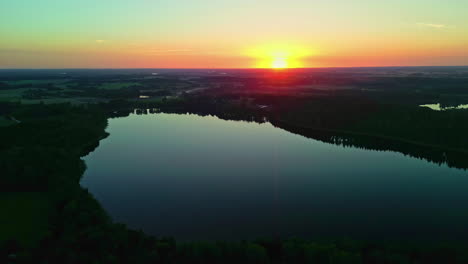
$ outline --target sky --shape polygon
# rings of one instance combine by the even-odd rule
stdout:
[[[0,4],[0,68],[221,68],[282,67],[426,66],[435,65],[468,65],[468,0],[397,0],[387,1],[363,0],[150,0],[2,0]]]

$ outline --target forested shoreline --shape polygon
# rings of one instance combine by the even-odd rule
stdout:
[[[468,259],[468,243],[459,241],[433,242],[363,241],[348,239],[276,239],[270,238],[251,241],[210,241],[178,242],[171,238],[151,237],[142,232],[129,229],[124,224],[114,223],[89,192],[78,185],[86,166],[80,158],[98,146],[100,140],[108,136],[105,130],[108,118],[117,113],[110,105],[93,105],[73,106],[69,104],[43,105],[3,105],[4,114],[14,117],[22,123],[1,128],[0,160],[2,197],[2,206],[9,209],[2,218],[8,219],[2,227],[0,246],[0,262],[5,263],[443,263],[466,263]],[[31,215],[25,214],[24,210],[32,210]],[[42,209],[34,212],[30,207]]]
[[[75,70],[63,76],[55,71],[14,71],[0,72],[0,166],[0,206],[4,208],[0,224],[0,263],[464,263],[468,263],[468,244],[465,240],[443,241],[364,241],[351,238],[267,238],[250,241],[177,241],[172,238],[153,237],[113,221],[89,192],[80,186],[80,180],[87,167],[81,158],[99,145],[100,140],[108,136],[105,130],[109,118],[125,117],[134,112],[138,114],[161,112],[183,114],[213,115],[225,120],[235,120],[261,123],[268,122],[287,131],[332,144],[369,149],[394,151],[433,162],[464,169],[468,167],[465,152],[468,146],[466,110],[452,110],[439,112],[419,107],[419,103],[438,103],[445,105],[456,105],[466,103],[466,78],[463,73],[445,72],[402,77],[391,69],[386,69],[382,77],[378,70],[358,72],[301,71],[297,72],[243,71],[228,71],[221,75],[216,72],[195,72],[176,71],[153,75],[153,70],[142,71],[121,70]]]

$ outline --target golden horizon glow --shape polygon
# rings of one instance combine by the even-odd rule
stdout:
[[[279,69],[284,68],[288,68],[288,63],[286,58],[275,58],[272,63],[271,67],[274,68]]]
[[[316,54],[318,54],[311,49],[308,49],[296,46],[288,45],[266,45],[251,49],[245,54],[253,59],[254,63],[253,68],[272,68],[276,69],[289,68],[299,68],[303,67],[308,64],[305,61],[307,58]]]
[[[290,68],[335,67],[418,66],[468,66],[468,27],[466,21],[467,1],[406,0],[383,1],[361,0],[312,1],[302,0],[293,1],[241,0],[183,0],[160,1],[138,0],[78,0],[63,1],[49,0],[23,0],[19,1],[3,1],[0,10],[0,39],[0,68]]]

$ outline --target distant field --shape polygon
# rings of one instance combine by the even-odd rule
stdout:
[[[69,98],[54,98],[34,99],[22,99],[21,102],[23,104],[38,104],[40,103],[49,104],[70,103],[76,105],[90,103],[96,103],[106,101],[106,100],[94,98],[75,97],[71,98],[73,97]]]
[[[10,89],[4,90],[0,90],[0,102],[20,102],[24,104],[34,104],[43,103],[47,104],[64,103],[80,104],[87,103],[96,103],[101,102],[107,100],[88,97],[64,97],[62,93],[65,91],[81,92],[80,90],[76,90],[63,87],[59,87],[65,90],[59,91],[47,91],[48,95],[43,98],[33,99],[27,99],[23,97],[23,93],[30,91],[40,91],[44,89],[26,88]],[[55,86],[64,86],[62,84]],[[4,122],[0,122],[0,124]]]
[[[51,211],[50,202],[44,194],[39,192],[13,192],[11,193],[0,193],[0,208],[2,208],[3,213],[0,219],[0,243],[6,240],[15,239],[25,246],[33,246],[39,242],[46,234],[49,227],[49,218]]]
[[[158,103],[162,102],[162,98],[160,97],[151,97],[153,98],[148,98],[132,99],[128,101],[136,102],[140,102],[153,103]]]
[[[9,126],[15,124],[15,122],[6,118],[2,116],[0,116],[0,127],[4,127]]]
[[[54,84],[61,84],[65,83],[69,81],[69,79],[51,79],[47,80],[22,80],[10,81],[6,81],[4,82],[10,85],[19,85],[17,86],[24,85],[45,84],[49,84],[47,83]]]
[[[126,88],[133,86],[141,86],[141,84],[137,82],[113,82],[111,83],[104,83],[98,86],[98,89],[113,90],[121,89]]]
[[[12,89],[4,90],[0,90],[0,102],[3,101],[17,101],[21,100],[22,96],[22,94],[26,91],[31,89],[29,88],[20,88],[18,89]]]

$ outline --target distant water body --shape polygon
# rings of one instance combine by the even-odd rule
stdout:
[[[426,107],[436,111],[452,110],[455,109],[468,109],[468,104],[463,104],[456,106],[452,106],[444,107],[440,105],[442,104],[426,104],[424,105],[420,105],[420,107]]]
[[[114,220],[154,235],[166,235],[181,239],[249,239],[261,237],[342,237],[386,239],[445,239],[468,238],[468,172],[387,151],[373,151],[324,143],[287,132],[268,123],[262,124],[221,120],[215,117],[203,117],[195,115],[160,114],[140,115],[132,114],[128,117],[110,119],[108,130],[110,136],[102,141],[97,149],[84,158],[88,168],[80,184],[89,189]]]

